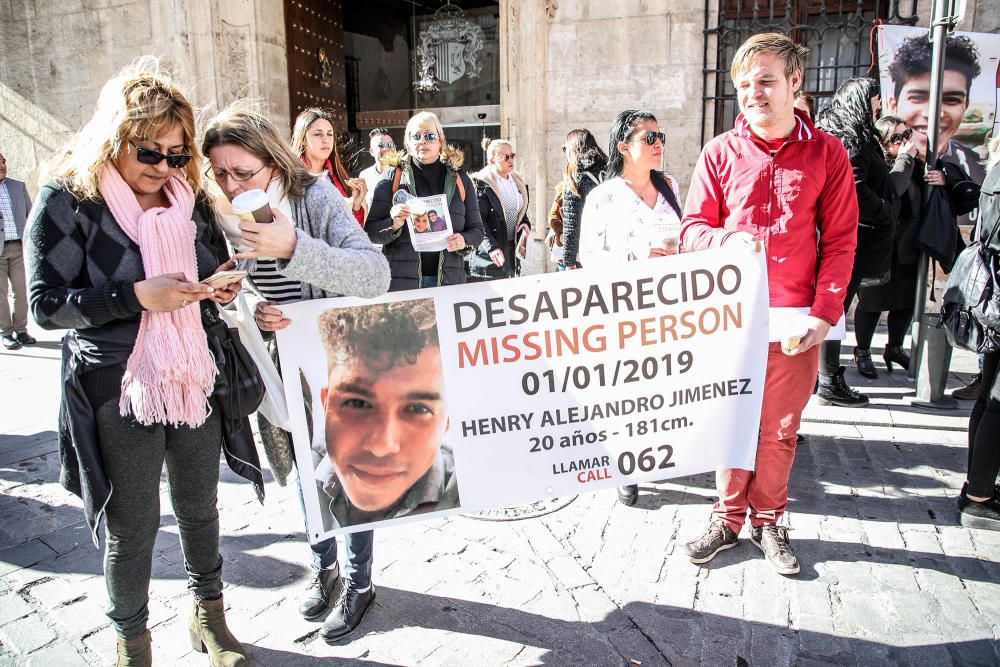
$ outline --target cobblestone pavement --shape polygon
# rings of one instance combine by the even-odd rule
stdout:
[[[810,405],[791,482],[789,523],[803,572],[792,579],[775,574],[747,540],[700,569],[683,556],[683,542],[704,528],[713,497],[711,474],[643,486],[637,507],[621,507],[612,491],[580,496],[565,508],[537,519],[500,523],[457,517],[378,531],[375,548],[376,606],[349,643],[329,646],[317,637],[318,625],[298,617],[296,597],[306,580],[308,553],[293,492],[269,481],[263,508],[224,465],[220,494],[228,619],[258,665],[371,664],[653,665],[992,664],[1000,663],[1000,533],[966,530],[956,525],[954,498],[965,473],[967,408],[938,414],[910,409],[901,398],[913,387],[897,372],[869,382],[848,371],[848,381],[872,393],[873,407],[854,411]],[[109,664],[115,639],[103,610],[105,596],[100,552],[90,543],[77,500],[59,487],[54,427],[59,393],[57,334],[46,334],[40,345],[0,356],[0,664],[67,666]],[[154,560],[150,612],[157,664],[208,664],[204,657],[191,651],[185,632],[187,597],[176,527],[164,492],[162,523]],[[956,357],[948,386],[957,387],[975,371],[973,356]]]

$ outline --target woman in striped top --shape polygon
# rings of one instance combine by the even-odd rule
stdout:
[[[343,164],[339,155],[338,144],[332,116],[321,108],[307,108],[298,115],[292,133],[292,148],[300,157],[303,163],[312,175],[329,179],[344,198],[346,204],[359,225],[363,226],[367,212],[367,183],[362,179],[353,179]]]
[[[256,259],[259,263],[249,276],[252,287],[265,297],[255,308],[255,323],[268,336],[292,323],[283,314],[280,305],[292,300],[342,296],[374,297],[387,292],[390,279],[388,262],[345,208],[343,198],[326,179],[312,176],[267,118],[239,103],[221,112],[208,125],[202,147],[211,164],[208,172],[229,201],[249,189],[267,190],[274,219],[272,223],[239,222],[240,246],[250,249],[235,256],[239,259]],[[345,537],[347,550],[342,602],[328,618],[320,635],[325,639],[338,638],[355,628],[374,595],[371,585],[372,532],[356,532]],[[299,611],[306,619],[317,619],[326,612],[334,586],[339,578],[336,540],[332,538],[311,545],[314,569],[309,585],[300,601]],[[258,416],[262,442],[274,477],[282,486],[292,471],[293,458],[290,434]],[[272,336],[272,356],[277,357]],[[266,264],[260,258],[272,258]]]

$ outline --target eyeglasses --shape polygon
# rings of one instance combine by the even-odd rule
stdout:
[[[376,147],[380,149],[393,149],[396,147],[395,146],[394,142],[382,143],[384,142],[380,142],[376,144]]]
[[[908,128],[904,132],[900,133],[893,133],[889,138],[889,143],[896,145],[901,144],[901,143],[910,139],[912,135],[912,129]]]
[[[646,144],[651,146],[655,144],[658,139],[661,144],[665,143],[665,133],[653,131],[649,130],[644,133],[635,136],[629,141],[643,140]]]
[[[500,154],[495,157],[499,160],[506,161],[515,159],[517,153],[511,153],[509,154]]]
[[[422,138],[425,142],[433,142],[437,141],[438,137],[437,133],[432,132],[428,132],[421,134],[420,132],[416,132],[411,135],[411,139],[415,142],[420,142]]]
[[[178,169],[182,168],[187,165],[193,156],[189,154],[173,154],[165,155],[154,150],[139,146],[132,142],[128,142],[136,149],[136,158],[139,163],[150,165],[156,165],[166,159],[168,167]]]
[[[230,178],[237,182],[244,182],[249,180],[265,168],[267,165],[261,165],[263,166],[252,172],[240,170],[233,170],[232,172],[224,171],[215,171],[210,168],[206,170],[205,175],[218,183],[223,183]]]
[[[371,138],[380,135],[387,135],[391,133],[385,128],[375,128],[370,131],[369,136]]]

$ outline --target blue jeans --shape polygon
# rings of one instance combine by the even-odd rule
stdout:
[[[351,588],[364,589],[370,586],[373,556],[373,531],[362,531],[344,535],[346,560],[343,570],[346,585]],[[311,543],[310,548],[313,555],[313,567],[317,569],[324,569],[331,568],[338,562],[338,550],[336,538],[332,537],[316,543]],[[305,514],[303,494],[296,474],[295,478],[297,495],[304,518]]]
[[[438,287],[438,281],[437,276],[431,276],[421,275],[420,288],[431,288]]]

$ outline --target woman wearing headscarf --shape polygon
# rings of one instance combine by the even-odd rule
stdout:
[[[584,269],[613,270],[615,266],[632,260],[673,255],[679,251],[678,239],[682,214],[676,180],[660,171],[665,139],[653,114],[647,111],[627,110],[617,116],[610,130],[608,159],[603,182],[590,191],[583,209],[578,260]],[[619,501],[628,506],[634,505],[638,498],[638,485],[627,485],[618,488]]]
[[[43,188],[33,211],[28,244],[31,308],[36,321],[45,329],[70,329],[63,341],[63,395],[60,417],[61,478],[68,489],[81,497],[95,543],[102,517],[106,527],[104,572],[109,598],[108,615],[118,636],[118,665],[149,665],[153,661],[148,606],[154,544],[160,525],[160,477],[165,466],[192,598],[188,627],[193,649],[209,653],[212,665],[245,665],[247,653],[227,628],[224,611],[217,500],[222,424],[214,393],[217,365],[208,347],[200,302],[229,303],[240,289],[238,281],[216,290],[198,281],[233,266],[210,204],[202,189],[193,108],[155,59],[140,59],[105,84],[93,116],[54,162],[54,180]],[[230,451],[226,448],[260,475],[256,451]]]
[[[293,128],[291,144],[292,148],[300,157],[303,163],[312,175],[329,179],[341,194],[358,224],[363,226],[367,208],[366,200],[368,186],[365,180],[351,178],[340,157],[338,143],[332,116],[321,108],[307,108],[298,115]]]
[[[892,244],[896,220],[896,212],[893,202],[894,196],[880,139],[874,123],[879,113],[881,102],[878,81],[863,77],[855,77],[842,84],[835,94],[831,105],[819,112],[817,126],[838,138],[847,150],[853,171],[859,209],[858,238],[852,275],[844,295],[844,310],[848,311],[863,279],[870,278],[883,283],[887,280],[890,269]],[[821,345],[817,395],[821,404],[855,407],[868,404],[868,397],[852,389],[844,379],[845,368],[840,365],[841,342],[837,340],[827,340]],[[870,364],[870,354],[864,348],[855,350],[855,361],[860,365]]]
[[[429,112],[420,112],[411,117],[405,128],[406,153],[386,153],[381,164],[390,170],[376,187],[365,230],[372,241],[381,245],[389,264],[392,278],[390,291],[395,291],[466,283],[465,257],[483,241],[484,233],[477,198],[470,178],[461,168],[464,158],[460,150],[447,145],[443,129],[436,115]],[[405,204],[393,205],[393,197],[401,189],[416,197],[445,195],[453,232],[447,239],[447,247],[441,251],[418,252],[414,249],[406,223],[410,212]]]
[[[528,192],[523,180],[515,170],[516,155],[509,140],[484,138],[483,145],[486,152],[487,166],[472,175],[478,199],[480,213],[484,227],[484,240],[469,257],[469,280],[473,282],[520,276],[521,264],[515,253],[515,245],[523,236],[525,244],[531,241],[525,236],[530,230],[530,223],[527,216]]]
[[[271,333],[287,327],[291,322],[282,312],[283,303],[340,296],[376,297],[388,290],[389,276],[385,258],[374,248],[343,203],[343,197],[325,177],[312,175],[266,117],[242,103],[234,104],[210,120],[201,147],[211,164],[208,174],[218,185],[226,200],[217,203],[221,210],[239,194],[255,189],[266,190],[274,219],[272,223],[239,222],[234,245],[248,249],[236,257],[257,260],[249,276],[252,287],[265,298],[255,306],[255,321],[272,343],[273,356],[277,361],[277,349]],[[344,584],[341,595],[319,633],[327,641],[336,641],[354,630],[370,607],[376,594],[371,582],[373,532],[365,531],[347,534]],[[339,577],[336,539],[332,538],[311,545],[314,569],[298,611],[308,620],[319,618],[328,609],[331,593]],[[258,414],[261,437],[274,476],[282,486],[294,463],[290,434]]]

